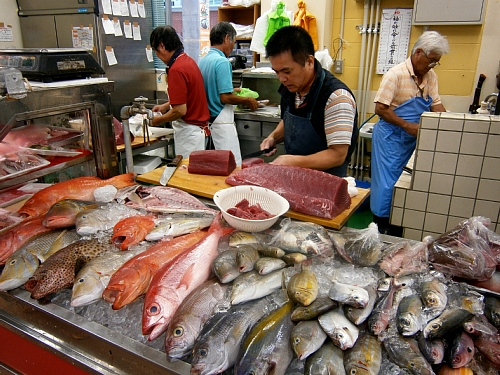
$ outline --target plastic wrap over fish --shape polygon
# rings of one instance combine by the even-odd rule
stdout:
[[[429,250],[429,261],[436,269],[450,276],[471,280],[483,281],[491,278],[497,266],[497,261],[491,251],[489,243],[482,233],[487,233],[486,228],[480,221],[480,217],[474,217],[462,222],[451,230],[445,233],[431,243]]]

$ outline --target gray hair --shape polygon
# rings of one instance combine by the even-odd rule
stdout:
[[[225,21],[221,21],[214,26],[211,30],[210,35],[210,40],[211,46],[220,45],[224,43],[224,38],[228,35],[231,42],[235,40],[237,34],[235,29],[230,23]]]
[[[426,54],[433,52],[440,56],[449,53],[449,45],[447,39],[436,31],[425,31],[418,39],[414,45],[412,51],[412,55],[417,49],[421,49]]]

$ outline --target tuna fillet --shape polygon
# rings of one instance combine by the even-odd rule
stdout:
[[[199,150],[191,153],[189,159],[188,172],[195,174],[227,176],[235,169],[236,165],[234,154],[229,150]]]
[[[286,166],[267,164],[257,164],[250,168],[246,168],[236,172],[226,178],[226,183],[234,186],[239,185],[255,185],[270,189],[287,199],[291,208],[295,211],[314,216],[331,219],[350,207],[351,201],[347,188],[348,184],[345,179],[321,171],[293,166]]]

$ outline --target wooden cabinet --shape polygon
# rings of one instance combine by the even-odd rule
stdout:
[[[260,4],[255,4],[249,7],[239,6],[222,6],[218,8],[218,21],[224,21],[231,22],[236,24],[245,25],[255,25],[256,21],[260,16],[261,8]],[[250,43],[252,38],[237,38],[237,44],[242,43]],[[254,52],[252,53],[253,60],[254,66],[258,60],[258,54]]]

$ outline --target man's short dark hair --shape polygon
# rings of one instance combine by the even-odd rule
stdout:
[[[164,26],[159,26],[154,29],[150,36],[150,44],[152,49],[156,51],[161,43],[163,43],[164,47],[167,51],[171,52],[183,47],[183,44],[180,39],[175,29],[169,25]]]
[[[309,56],[314,56],[314,44],[310,35],[304,28],[297,26],[286,26],[274,32],[274,34],[269,39],[265,49],[267,58],[276,56],[286,52],[290,52],[294,61],[300,65],[304,66]]]
[[[225,36],[229,35],[231,42],[236,38],[236,31],[230,23],[225,21],[221,21],[212,28],[210,32],[210,42],[211,46],[223,44]]]

